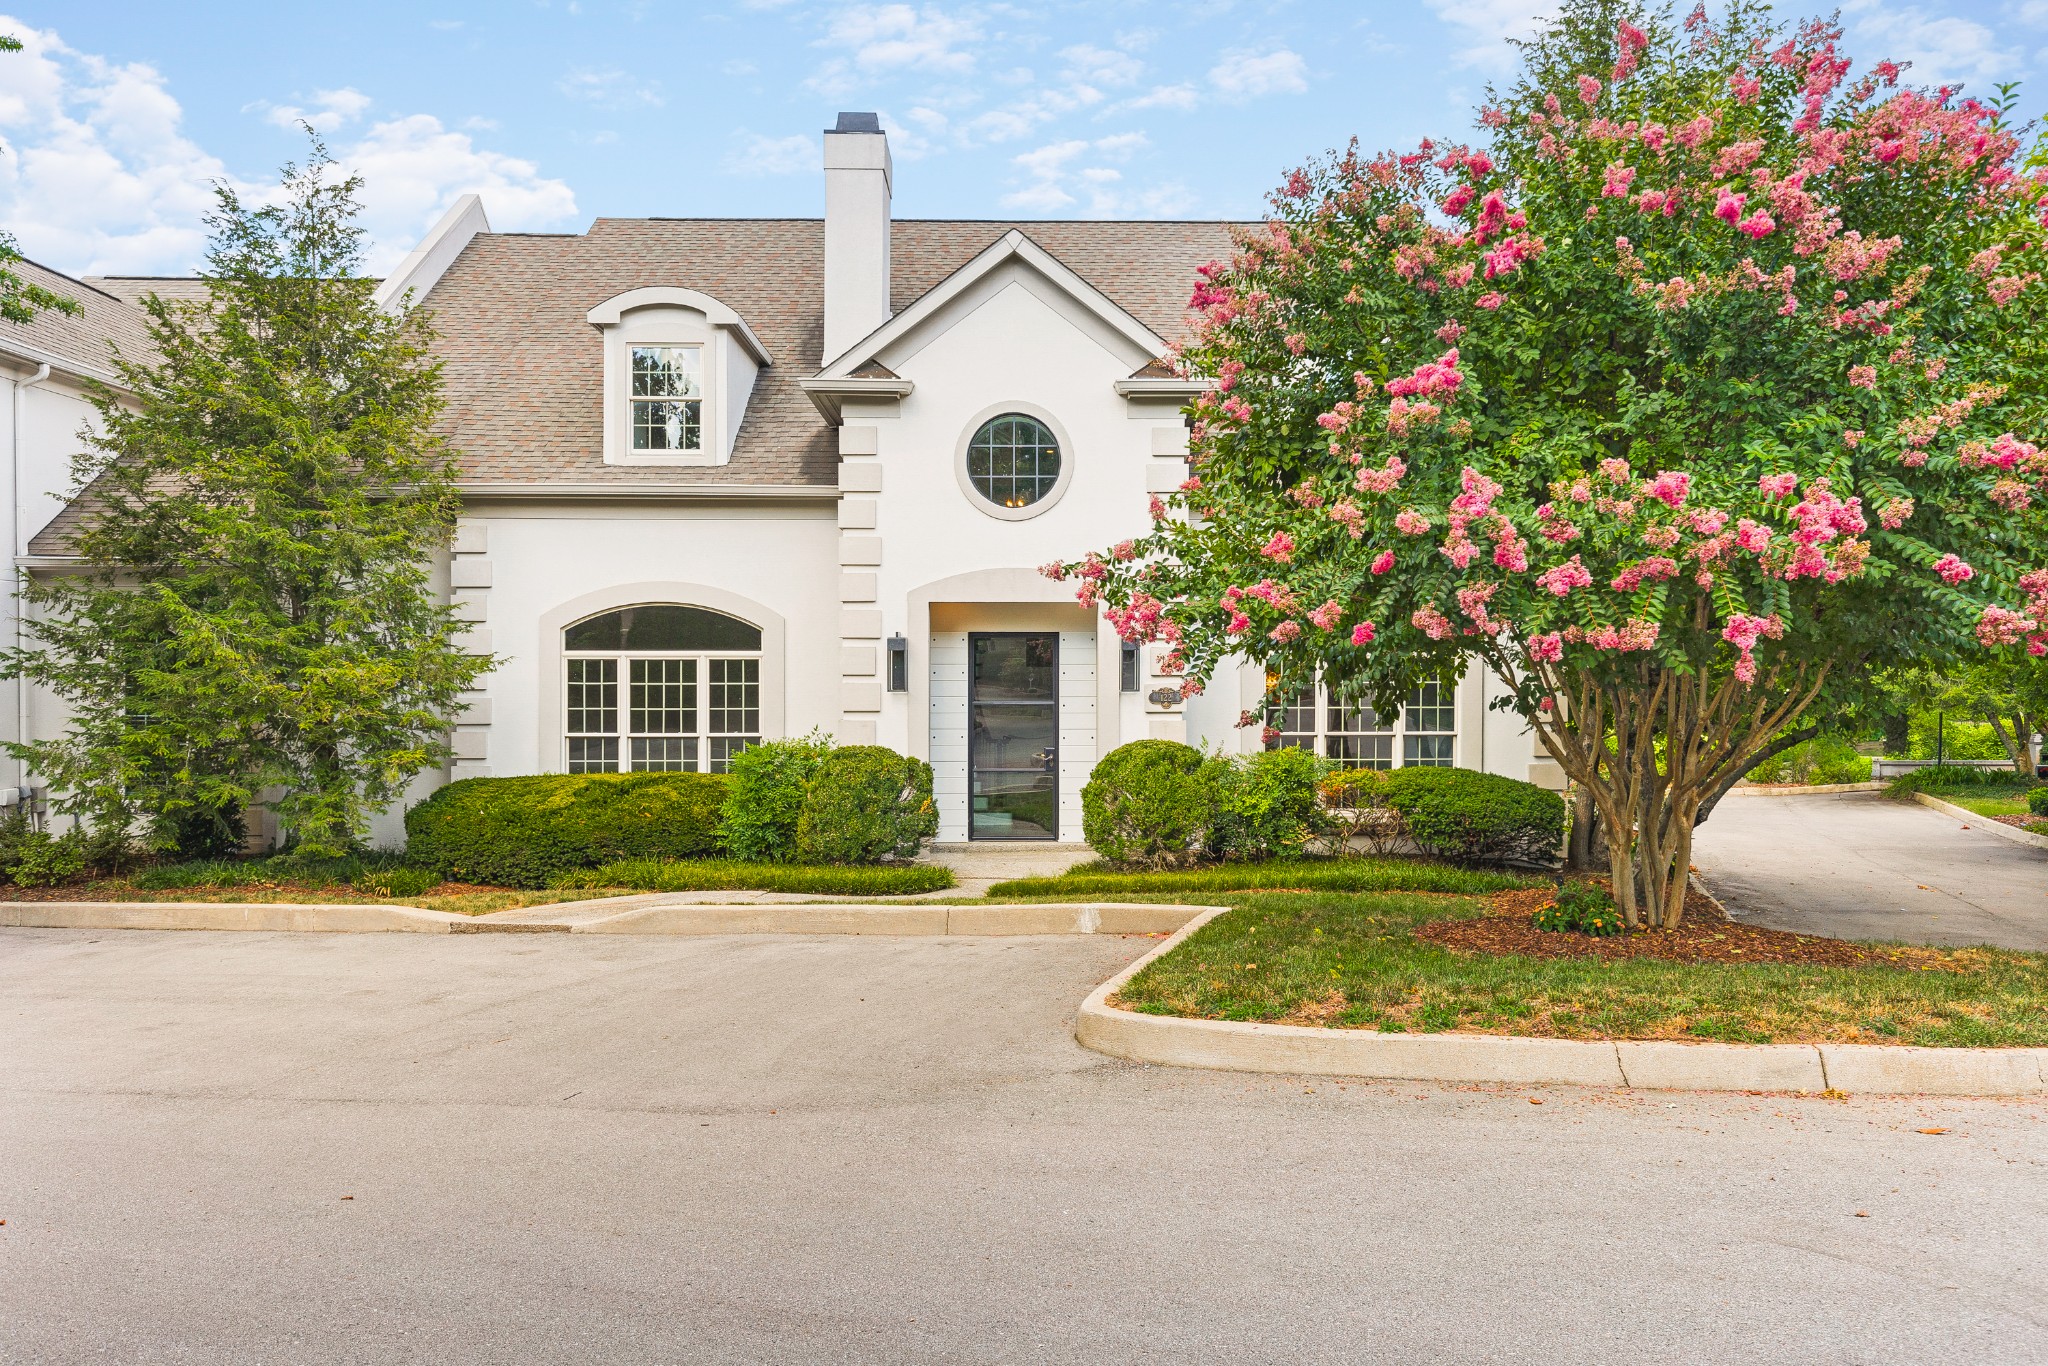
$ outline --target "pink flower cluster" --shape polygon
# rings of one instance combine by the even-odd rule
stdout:
[[[1562,638],[1558,633],[1552,632],[1531,637],[1527,643],[1527,648],[1530,659],[1538,663],[1551,662],[1561,659],[1563,651]]]
[[[1416,367],[1411,375],[1388,380],[1384,387],[1388,395],[1429,397],[1441,395],[1446,403],[1453,397],[1465,378],[1458,370],[1459,352],[1453,347],[1437,360]]]
[[[1375,638],[1376,631],[1374,623],[1370,621],[1364,621],[1354,625],[1351,637],[1352,646],[1363,646],[1372,642]]]
[[[1732,615],[1724,628],[1722,639],[1735,646],[1740,654],[1734,669],[1735,678],[1746,685],[1753,683],[1758,673],[1753,651],[1761,638],[1782,639],[1786,624],[1777,614],[1761,617],[1738,613]]]
[[[1449,639],[1456,631],[1454,624],[1433,604],[1414,611],[1411,616],[1411,624],[1432,640]]]
[[[1390,455],[1381,468],[1361,468],[1355,480],[1355,486],[1359,491],[1377,494],[1385,494],[1397,487],[1405,476],[1408,468],[1398,455]]]
[[[1590,586],[1594,581],[1592,576],[1582,563],[1580,557],[1575,554],[1567,561],[1537,576],[1535,580],[1536,584],[1560,599],[1577,588]]]
[[[1675,509],[1681,507],[1687,498],[1691,476],[1685,472],[1664,471],[1643,485],[1643,492],[1646,496],[1660,500]]]
[[[1165,605],[1155,598],[1143,593],[1135,593],[1126,609],[1105,608],[1104,616],[1122,639],[1130,641],[1150,641],[1159,638],[1162,630]]]
[[[1336,628],[1343,614],[1343,606],[1333,598],[1310,612],[1307,617],[1318,628],[1326,631]]]
[[[1777,500],[1790,496],[1797,490],[1798,479],[1796,473],[1781,473],[1761,475],[1758,482],[1759,491],[1767,498]]]
[[[1955,585],[1966,582],[1975,577],[1975,570],[1966,562],[1953,553],[1943,554],[1933,567],[1936,573],[1948,584]]]
[[[1861,542],[1842,547],[1832,560],[1820,547],[1843,534],[1858,535],[1868,528],[1861,514],[1860,499],[1840,500],[1831,490],[1827,479],[1816,479],[1808,483],[1802,500],[1789,511],[1795,525],[1790,536],[1796,548],[1791,561],[1784,571],[1783,578],[1820,577],[1830,585],[1859,572],[1866,549],[1851,549]]]
[[[1610,585],[1616,592],[1634,592],[1646,582],[1653,582],[1675,578],[1678,572],[1678,564],[1667,556],[1651,556],[1626,567],[1612,579]]]
[[[1291,563],[1295,546],[1293,538],[1283,530],[1276,531],[1261,549],[1260,554],[1265,558],[1281,564]]]
[[[1563,642],[1571,644],[1587,644],[1600,651],[1622,653],[1645,651],[1653,647],[1660,633],[1659,623],[1632,618],[1622,626],[1598,625],[1589,629],[1575,625],[1569,626],[1560,633]]]

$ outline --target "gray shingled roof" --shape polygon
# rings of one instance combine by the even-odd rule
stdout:
[[[598,219],[587,234],[479,234],[425,298],[440,336],[448,403],[443,429],[463,455],[466,483],[487,485],[692,483],[705,485],[830,487],[836,482],[837,448],[830,428],[797,382],[822,367],[822,221],[816,220]],[[649,285],[675,285],[711,294],[743,315],[776,362],[759,376],[730,464],[716,468],[655,470],[605,465],[602,458],[602,355],[588,310],[621,292]],[[892,225],[892,310],[900,312],[1013,228],[1023,232],[1163,338],[1181,336],[1195,268],[1231,252],[1230,224],[1224,222],[900,220]],[[68,292],[97,294],[104,317],[128,319],[135,340],[146,343],[135,304],[152,291],[170,299],[204,297],[204,282],[180,277],[111,277]],[[30,544],[32,555],[62,555],[90,493],[61,512]]]
[[[19,348],[23,354],[65,363],[96,378],[113,379],[112,346],[131,359],[148,359],[153,353],[143,315],[129,301],[91,282],[70,277],[25,259],[12,267],[23,279],[80,303],[82,312],[74,316],[54,310],[42,310],[26,325],[0,320],[0,344]]]
[[[827,487],[836,481],[836,449],[830,428],[797,384],[822,366],[822,221],[812,220],[600,219],[583,235],[484,234],[474,238],[425,299],[440,333],[448,402],[447,434],[463,455],[467,481],[477,485],[688,483]],[[712,295],[745,317],[776,362],[759,376],[730,464],[684,470],[607,466],[602,459],[602,354],[587,311],[625,290],[654,285],[685,287]],[[1013,228],[1024,233],[1169,341],[1181,335],[1195,267],[1230,253],[1230,225],[1222,222],[986,221],[899,220],[892,225],[892,308],[899,312]]]

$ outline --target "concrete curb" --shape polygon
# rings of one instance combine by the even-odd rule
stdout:
[[[1992,818],[1920,792],[1911,794],[1917,803],[1969,824],[1974,829],[1979,829],[2004,839],[2048,851],[2048,837],[2003,824]]]
[[[1214,908],[1150,903],[1055,903],[961,906],[900,904],[731,905],[673,904],[637,908],[570,927],[574,933],[648,934],[655,935],[826,934],[925,936],[987,936],[1162,933],[1175,931]]]
[[[387,904],[225,903],[196,902],[0,902],[0,927],[95,929],[278,931],[320,933],[592,933],[661,935],[824,934],[923,936],[988,936],[1171,933],[1212,907],[1147,903],[1032,903],[956,906],[907,903],[861,904],[685,903],[672,901],[638,904],[589,919],[590,902],[562,903],[562,919],[531,918],[507,921]]]
[[[1115,1008],[1107,1002],[1126,982],[1228,908],[1210,909],[1091,993],[1077,1012],[1076,1039],[1085,1047],[1114,1057],[1160,1065],[1262,1073],[1313,1074],[1443,1082],[1527,1084],[1569,1083],[1636,1089],[1783,1091],[2001,1096],[2048,1094],[2048,1049],[1948,1049],[1855,1045],[1740,1045],[1644,1040],[1581,1041],[1474,1034],[1402,1034],[1150,1015]]]
[[[386,904],[221,903],[205,902],[0,902],[0,927],[103,929],[269,931],[348,933],[452,933],[473,929],[471,916]]]

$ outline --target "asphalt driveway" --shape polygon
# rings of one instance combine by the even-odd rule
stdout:
[[[2048,852],[2010,841],[1923,806],[1893,802],[1872,793],[1775,796],[1729,796],[1697,832],[1693,861],[1708,886],[1738,919],[1776,928],[1831,936],[1948,945],[1981,943],[2026,950],[2048,950]]]
[[[0,1266],[6,1359],[11,1362],[1061,1361],[2023,1361],[2048,1359],[2048,1287],[2038,1274],[2048,1207],[2048,1106],[2027,1101],[1903,1101],[1352,1083],[1147,1068],[1085,1053],[1070,1041],[1072,1010],[1091,986],[1149,946],[1148,940],[321,935],[0,930]]]

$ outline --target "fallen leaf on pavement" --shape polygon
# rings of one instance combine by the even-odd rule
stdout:
[[[1944,1134],[1948,1132],[1948,1129],[1944,1127],[1929,1127],[1916,1130],[1919,1134],[1934,1135]]]

